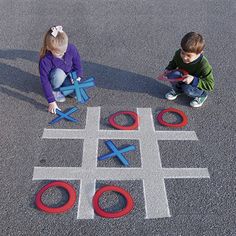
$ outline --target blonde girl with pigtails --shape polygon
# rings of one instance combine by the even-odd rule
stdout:
[[[64,95],[60,91],[60,87],[71,85],[72,81],[69,74],[73,71],[76,71],[78,77],[82,77],[82,69],[80,57],[79,53],[76,47],[72,44],[68,42],[68,36],[63,30],[63,26],[52,26],[46,33],[43,41],[43,45],[40,51],[39,70],[41,83],[44,94],[46,99],[48,103],[48,111],[51,113],[56,113],[56,109],[60,109],[57,104],[57,102],[64,102],[66,99]],[[73,93],[73,91],[70,92]]]

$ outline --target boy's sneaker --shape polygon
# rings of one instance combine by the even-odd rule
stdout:
[[[65,100],[66,100],[64,95],[59,91],[53,91],[53,93],[54,97],[57,102],[65,102]]]
[[[202,95],[204,96],[193,98],[195,99],[191,101],[190,104],[191,107],[201,107],[207,98],[208,97],[207,94]]]
[[[165,94],[165,98],[168,100],[174,100],[181,94],[183,93],[179,92],[176,92],[173,88],[172,90]]]

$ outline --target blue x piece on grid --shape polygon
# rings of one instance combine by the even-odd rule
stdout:
[[[77,99],[77,101],[83,104],[89,100],[89,98],[85,90],[86,89],[95,86],[94,79],[95,78],[91,77],[86,80],[82,82],[79,82],[77,79],[77,75],[75,71],[74,71],[70,73],[70,75],[73,80],[74,84],[69,86],[63,87],[60,88],[60,90],[65,96],[71,93],[71,91],[75,91]]]
[[[77,122],[79,121],[74,118],[70,116],[69,115],[77,111],[79,109],[75,107],[70,108],[66,113],[64,113],[58,109],[56,109],[56,114],[60,116],[54,119],[50,122],[49,123],[50,125],[54,124],[62,119],[64,119],[68,120],[72,122],[79,123]]]
[[[98,157],[98,160],[104,160],[108,158],[110,158],[116,156],[117,156],[119,160],[120,160],[123,165],[128,166],[129,166],[129,164],[128,160],[121,154],[129,151],[133,151],[135,150],[135,146],[134,145],[130,145],[122,149],[118,150],[117,148],[111,140],[109,140],[104,143],[108,146],[107,147],[113,152],[109,154],[108,154]]]

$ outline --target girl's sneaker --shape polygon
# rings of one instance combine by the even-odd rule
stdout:
[[[165,94],[165,98],[168,100],[174,100],[181,94],[183,94],[181,92],[177,92],[173,89],[171,90],[167,93]]]
[[[68,98],[73,98],[77,99],[76,95],[74,93],[72,94],[67,95]]]
[[[205,94],[200,97],[193,98],[195,99],[191,101],[190,104],[191,107],[201,107],[207,98],[208,97],[206,93],[203,93]]]
[[[64,95],[59,91],[53,91],[53,93],[54,97],[57,102],[65,102],[65,100],[66,100]]]

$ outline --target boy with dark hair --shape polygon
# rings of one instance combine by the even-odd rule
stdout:
[[[184,81],[175,83],[171,82],[173,89],[165,95],[166,99],[171,100],[175,100],[179,95],[184,94],[190,97],[195,98],[190,102],[190,106],[195,107],[201,107],[207,98],[207,94],[206,91],[213,91],[214,85],[214,78],[212,72],[212,68],[205,56],[203,56],[203,50],[205,46],[205,42],[203,38],[199,33],[193,32],[189,32],[182,38],[181,43],[181,49],[177,50],[173,58],[169,63],[165,70],[165,72],[176,69],[182,69],[188,72],[188,74],[184,76]]]

